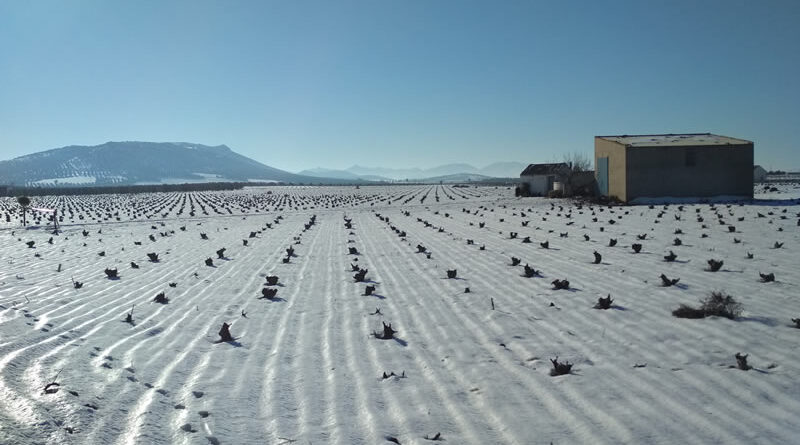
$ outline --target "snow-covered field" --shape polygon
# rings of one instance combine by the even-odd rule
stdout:
[[[75,176],[71,177],[51,178],[34,181],[31,184],[40,185],[68,184],[80,185],[93,184],[96,182],[96,177],[92,176]]]
[[[32,207],[59,208],[63,232],[54,236],[34,214],[27,219],[41,228],[22,229],[13,199],[0,200],[0,443],[153,444],[419,444],[440,442],[452,444],[665,444],[688,443],[760,444],[795,443],[800,426],[800,331],[790,319],[800,317],[800,231],[796,190],[786,187],[751,204],[680,204],[609,208],[536,198],[513,199],[513,189],[400,186],[351,188],[280,187],[221,192],[33,198]],[[717,289],[743,304],[740,318],[681,319],[670,315],[680,304],[696,305]],[[554,358],[573,365],[568,375],[550,376]],[[228,323],[235,341],[218,342],[222,322]],[[736,369],[735,353],[748,354],[749,371]],[[614,298],[610,310],[594,309],[599,297]],[[384,321],[397,331],[392,339],[380,339]],[[709,258],[725,261],[719,272],[707,272]],[[554,290],[552,281],[568,279],[570,289]],[[367,269],[365,282],[356,282],[354,268]],[[278,290],[273,299],[260,298],[264,288]],[[762,283],[758,274],[774,273],[775,282]],[[663,288],[661,274],[681,281]],[[523,268],[526,263],[541,274],[527,278]],[[118,269],[118,279],[108,279],[104,269]],[[266,286],[266,276],[278,276],[278,285]],[[163,304],[152,301],[161,291],[169,301]],[[673,262],[663,260],[671,249],[678,256]],[[123,321],[133,307],[132,323]],[[296,253],[285,262],[290,246]]]

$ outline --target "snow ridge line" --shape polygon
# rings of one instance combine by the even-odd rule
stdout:
[[[464,410],[466,400],[457,400],[443,391],[443,382],[448,379],[440,369],[439,358],[432,357],[433,348],[440,349],[442,345],[457,344],[465,339],[448,339],[449,333],[441,331],[437,318],[433,312],[436,297],[426,297],[415,292],[410,280],[397,270],[397,261],[389,261],[386,263],[375,264],[376,271],[381,271],[387,284],[391,282],[397,290],[392,297],[392,320],[400,320],[398,327],[402,332],[402,336],[408,343],[419,342],[423,346],[418,349],[414,346],[415,352],[411,358],[416,362],[417,371],[413,374],[421,376],[430,382],[430,386],[438,396],[439,402],[435,408],[440,412],[447,412],[447,416],[439,421],[445,423],[429,427],[443,430],[446,438],[458,433],[464,443],[487,443],[492,441],[481,436],[478,431],[490,431],[494,429],[489,425],[478,426],[468,420]],[[375,244],[375,239],[387,232],[385,228],[373,229],[363,239],[366,252],[381,252]],[[422,279],[429,285],[422,287],[434,295],[442,293],[435,292],[438,286],[426,276],[429,272],[417,273],[417,280]],[[397,236],[392,233],[389,244],[398,251],[404,247]],[[362,226],[368,225],[375,226],[381,222],[373,215],[368,220],[365,216]],[[413,406],[425,406],[426,401],[418,398]],[[407,300],[403,305],[395,303],[396,299]],[[413,255],[410,245],[403,250],[408,250],[408,255]],[[412,337],[412,333],[417,333],[421,336],[416,339]],[[444,348],[437,355],[445,354],[448,349]],[[449,372],[459,374],[458,369],[450,369]],[[384,251],[381,259],[392,253]],[[435,313],[444,315],[442,310]],[[422,309],[422,301],[427,302]],[[462,377],[461,381],[467,380]]]
[[[347,283],[351,290],[349,312],[359,320],[359,330],[364,336],[359,345],[360,350],[368,355],[369,376],[363,376],[363,386],[381,389],[373,405],[367,408],[380,414],[373,416],[375,424],[367,426],[374,431],[381,431],[387,436],[404,436],[410,434],[417,425],[409,417],[406,413],[409,409],[421,409],[424,405],[419,397],[412,397],[413,402],[405,403],[393,392],[406,386],[408,381],[381,380],[383,372],[393,372],[400,375],[406,371],[411,374],[416,372],[405,364],[393,365],[398,361],[395,357],[399,354],[406,361],[411,353],[404,348],[398,352],[398,344],[392,341],[375,339],[371,332],[382,332],[382,321],[392,322],[397,309],[395,302],[396,290],[382,278],[385,271],[375,260],[375,256],[382,256],[386,254],[371,245],[373,218],[369,212],[362,212],[352,216],[357,224],[354,238],[355,244],[361,253],[359,266],[369,270],[368,280],[376,282],[374,295],[379,295],[386,300],[375,300],[376,296],[367,296],[363,294],[367,283]],[[391,312],[382,312],[379,318],[366,315],[381,306],[387,311],[387,303]],[[342,252],[346,252],[352,244],[341,245]]]
[[[274,334],[269,354],[264,365],[263,386],[261,390],[260,404],[264,409],[262,417],[268,420],[263,426],[264,434],[276,441],[281,437],[296,437],[301,431],[298,427],[297,422],[286,422],[296,418],[296,414],[286,415],[297,411],[298,403],[291,385],[287,388],[279,385],[289,383],[277,378],[291,375],[293,370],[290,365],[288,372],[284,373],[282,363],[288,360],[296,361],[295,352],[291,346],[295,333],[297,317],[304,311],[308,296],[302,293],[303,288],[301,284],[305,277],[310,264],[316,257],[316,250],[319,246],[315,241],[320,235],[322,222],[318,222],[316,227],[312,229],[314,240],[306,244],[307,248],[299,269],[290,277],[293,288],[291,294],[286,299],[285,306],[280,308],[281,312],[277,323],[271,327]]]
[[[548,321],[557,329],[549,331],[548,336],[541,336],[543,341],[547,341],[546,339],[552,335],[561,336],[563,340],[568,340],[568,347],[562,349],[572,350],[576,349],[580,351],[582,356],[586,357],[591,351],[584,342],[576,338],[574,340],[569,336],[564,337],[562,333],[566,331],[570,327],[586,325],[588,319],[573,318],[568,321],[550,318]],[[588,405],[581,399],[571,401],[584,410],[589,410],[585,413],[591,417],[593,412],[598,418],[598,423],[608,422],[609,418],[599,409],[593,406]],[[480,262],[475,254],[471,255],[465,253],[462,257],[461,264],[467,263],[473,267],[464,270],[476,270],[481,268]],[[502,290],[502,294],[507,295],[510,290],[502,289],[506,286],[501,282],[493,282],[487,286],[496,291]],[[618,439],[624,441],[629,434],[622,425],[617,424],[617,431],[623,436]],[[587,425],[577,430],[581,435],[589,434],[591,428]],[[494,281],[492,274],[487,274],[484,279]],[[537,260],[536,264],[547,264],[549,263]],[[434,246],[437,244],[428,240],[428,245]],[[692,422],[695,420],[689,417],[686,421]],[[590,436],[584,436],[582,440],[588,440]],[[487,249],[491,249],[491,244],[487,244]],[[466,250],[466,243],[461,247]],[[515,278],[518,280],[525,280],[525,278]],[[558,351],[554,351],[554,355],[558,355]],[[554,295],[550,298],[560,298]],[[591,316],[596,316],[599,314],[591,314]],[[542,279],[530,279],[540,281]],[[632,378],[628,375],[627,380]],[[554,293],[551,290],[547,293]],[[480,253],[484,255],[485,251]],[[524,255],[522,260],[525,261]],[[552,265],[547,267],[553,267]]]
[[[461,299],[473,299],[476,291],[478,296],[484,293],[484,287],[505,298],[514,295],[513,289],[506,284],[507,280],[502,278],[505,274],[496,274],[491,267],[487,268],[484,258],[494,250],[487,244],[488,251],[478,251],[476,246],[469,247],[451,238],[450,243],[457,242],[460,250],[474,250],[474,252],[457,255],[459,275],[466,277],[470,281],[481,282],[481,286],[472,285],[473,293],[463,295],[463,288],[452,286],[444,295],[455,295],[460,294],[450,308],[442,310],[443,314],[450,311],[459,317],[459,325],[467,327],[466,332],[477,333],[485,332],[486,327],[492,327],[495,332],[493,339],[484,334],[480,341],[486,351],[498,350],[504,352],[498,344],[499,340],[509,343],[508,334],[503,334],[498,324],[493,321],[497,318],[491,315],[481,317],[489,320],[478,321],[474,315],[468,315],[462,308],[475,309],[475,305],[466,306],[457,304]],[[566,417],[570,420],[564,422],[563,426],[583,436],[582,440],[592,435],[590,426],[568,413],[572,411],[565,406],[551,392],[546,390],[547,385],[531,384],[532,375],[523,372],[519,365],[523,366],[530,354],[521,358],[519,354],[507,349],[512,354],[517,356],[516,362],[509,360],[508,354],[491,353],[495,361],[505,364],[503,370],[511,373],[541,401],[555,417]],[[439,258],[435,252],[448,250],[441,238],[442,234],[419,227],[428,238],[421,241],[433,252],[434,258]],[[518,305],[512,306],[527,313],[526,306],[530,306],[530,302],[524,300]],[[616,426],[622,437],[626,436],[625,428],[615,422],[610,422]],[[419,274],[433,287],[429,272],[423,272]],[[521,403],[513,412],[517,412],[530,404]],[[489,311],[488,302],[484,301],[479,307]],[[514,277],[518,280],[534,280],[520,277]],[[531,413],[530,418],[540,417],[535,413]],[[557,335],[561,332],[555,331],[548,335]],[[509,306],[509,302],[503,302],[503,307]],[[514,343],[514,350],[519,347]],[[543,425],[544,430],[548,427]]]

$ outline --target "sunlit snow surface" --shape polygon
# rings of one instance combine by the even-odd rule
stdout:
[[[438,432],[446,444],[556,444],[794,443],[800,427],[800,358],[796,352],[800,334],[790,319],[800,317],[800,233],[796,187],[780,186],[777,192],[756,191],[760,201],[748,204],[680,204],[607,208],[538,198],[517,199],[506,187],[397,186],[352,188],[268,187],[239,191],[33,198],[32,207],[59,208],[63,232],[55,236],[40,217],[29,212],[30,230],[23,230],[13,197],[0,202],[0,444],[281,444],[325,444],[428,443]],[[744,305],[741,319],[676,319],[670,313],[681,304],[694,305],[714,290],[726,291]],[[280,277],[276,300],[259,299],[267,274]],[[573,363],[571,375],[550,377],[551,358]],[[398,332],[394,341],[373,338],[384,320]],[[215,343],[223,321],[231,324],[234,343]],[[735,370],[735,353],[749,354],[750,371]],[[354,282],[352,266],[368,269],[366,284]],[[598,298],[612,295],[612,310],[593,309]],[[704,271],[711,258],[725,261],[719,273]],[[677,286],[661,287],[661,274],[680,279]],[[554,279],[569,279],[570,290],[553,290]],[[58,392],[46,395],[42,389],[57,376]],[[541,277],[525,278],[525,263],[541,271]],[[776,282],[761,284],[758,273],[775,273]],[[119,280],[106,279],[105,268],[119,269]],[[170,299],[168,305],[152,302],[161,291]],[[671,249],[678,257],[673,263],[662,259]],[[134,325],[123,322],[132,305]],[[448,269],[457,269],[457,279],[446,279]],[[374,295],[364,296],[366,285],[376,286]],[[149,262],[147,253],[158,253],[159,262]],[[643,244],[641,253],[633,253],[632,243]],[[593,264],[595,250],[603,256],[600,264]],[[297,255],[282,262],[291,246]],[[522,259],[519,266],[511,267],[511,256]]]
[[[31,184],[42,185],[67,184],[81,185],[92,184],[96,183],[96,177],[92,176],[73,176],[71,177],[51,178],[34,181]]]

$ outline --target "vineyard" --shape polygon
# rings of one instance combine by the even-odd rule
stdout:
[[[421,185],[382,187],[269,187],[227,191],[33,197],[27,211],[27,229],[15,198],[0,200],[0,443],[7,444],[418,444],[442,442],[452,444],[793,443],[800,428],[800,328],[800,204],[782,195],[752,204],[673,204],[614,206],[539,198],[515,198],[508,188]],[[60,230],[54,231],[50,213],[36,209],[56,210]]]

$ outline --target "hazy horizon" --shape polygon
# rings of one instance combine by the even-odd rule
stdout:
[[[259,161],[270,167],[278,168],[285,171],[296,174],[308,171],[320,170],[341,171],[348,172],[352,169],[387,170],[430,170],[442,167],[460,164],[466,164],[479,170],[499,164],[518,163],[528,164],[560,162],[569,161],[569,155],[574,155],[575,152],[563,153],[562,157],[543,160],[528,161],[521,160],[507,159],[497,160],[484,164],[478,164],[462,161],[445,162],[440,164],[432,165],[413,165],[406,167],[396,167],[380,165],[363,164],[353,163],[345,167],[336,168],[324,166],[305,167],[297,170],[287,170]],[[51,150],[68,147],[68,146],[45,149],[29,153],[22,154],[8,159],[0,159],[0,161],[3,161]],[[800,168],[784,166],[772,169],[764,167],[769,171],[774,170],[779,170],[793,172],[799,172]],[[137,142],[160,143],[195,143],[187,141],[134,141]],[[588,159],[591,163],[592,159],[591,153],[586,153]],[[219,144],[227,146],[233,151],[239,153],[236,149],[225,144]],[[124,141],[106,141],[106,143],[111,142],[126,142]],[[196,143],[197,145],[208,145],[206,144]],[[755,165],[760,165],[756,160]],[[71,144],[72,147],[77,144]]]
[[[227,145],[236,152],[270,166],[292,172],[317,168],[344,170],[353,165],[389,168],[424,168],[463,162],[479,168],[500,161],[531,163],[556,161],[572,151],[591,155],[595,135],[710,132],[755,141],[755,162],[770,170],[800,169],[800,153],[792,135],[800,122],[798,85],[800,34],[800,3],[784,1],[734,4],[726,1],[650,3],[627,1],[556,4],[527,2],[294,2],[290,3],[186,1],[99,2],[89,0],[70,2],[0,2],[0,54],[5,63],[0,75],[0,158],[7,159],[69,145],[98,145],[108,141],[184,141],[207,145]]]

